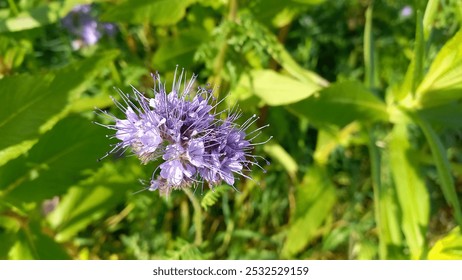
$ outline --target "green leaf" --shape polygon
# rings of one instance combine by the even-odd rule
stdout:
[[[39,202],[45,199],[64,193],[68,187],[76,183],[84,177],[81,171],[98,166],[97,158],[109,148],[105,136],[106,130],[80,117],[68,117],[60,122],[50,131],[41,137],[39,141],[29,152],[28,156],[23,156],[9,162],[0,168],[0,190],[4,191],[0,195],[11,202],[17,205],[24,202]]]
[[[17,234],[17,239],[9,252],[9,259],[18,260],[30,259],[47,260],[65,260],[70,259],[69,255],[65,252],[63,248],[50,237],[42,232],[38,222],[30,222],[23,228],[21,228]]]
[[[88,226],[92,222],[102,217],[103,215],[112,210],[115,205],[120,202],[127,188],[127,184],[113,183],[105,186],[101,185],[87,185],[71,187],[60,202],[55,210],[50,214],[49,219],[56,232],[56,239],[61,242],[70,240],[80,231]]]
[[[153,64],[156,69],[167,70],[174,69],[176,65],[181,65],[182,67],[186,67],[192,65],[195,52],[199,46],[209,38],[206,30],[195,28],[197,29],[184,30],[176,37],[171,38],[161,43],[153,58]]]
[[[62,241],[67,241],[74,237],[80,231],[85,228],[91,223],[105,215],[124,199],[126,193],[137,179],[141,176],[139,166],[131,166],[127,169],[127,165],[122,163],[118,164],[110,162],[105,164],[91,177],[87,179],[77,186],[71,187],[63,197],[58,205],[46,218],[56,233],[55,240]]]
[[[429,38],[433,23],[435,17],[438,11],[438,5],[440,1],[436,0],[429,0],[426,7],[423,19],[423,23],[424,39],[426,40]]]
[[[455,36],[444,45],[432,63],[428,72],[417,89],[417,104],[422,107],[430,107],[449,103],[462,98],[462,50],[460,47],[462,44],[462,29]]]
[[[404,258],[403,254],[404,248],[401,227],[401,221],[402,213],[398,201],[395,188],[393,186],[390,176],[382,176],[382,174],[387,174],[390,164],[389,153],[381,153],[379,148],[376,143],[375,129],[371,129],[367,131],[369,139],[369,149],[371,165],[371,173],[374,196],[374,213],[376,221],[379,241],[379,246],[378,251],[380,259],[400,259]]]
[[[281,252],[282,256],[288,258],[295,255],[304,249],[317,235],[318,230],[322,223],[330,214],[330,212],[336,201],[335,188],[322,167],[318,166],[312,166],[308,171],[302,183],[296,188],[296,210],[288,231],[287,237]]]
[[[101,21],[116,22],[126,22],[136,24],[140,24],[149,22],[155,25],[172,25],[178,22],[185,16],[186,8],[197,0],[154,0],[150,1],[140,0],[127,0],[107,10],[101,17]]]
[[[69,102],[76,99],[92,81],[92,80],[108,62],[114,59],[117,53],[115,52],[107,52],[87,59],[58,71],[55,75],[51,73],[44,75],[38,75],[34,76],[26,75],[21,75],[6,77],[0,80],[0,124],[0,151],[12,145],[18,144],[26,140],[31,140],[39,135],[45,127],[50,128],[52,124],[64,116],[59,114],[63,112]]]
[[[343,227],[339,227],[334,229],[330,232],[327,235],[324,239],[322,243],[322,250],[325,251],[332,251],[336,249],[338,247],[343,244],[346,244],[351,235],[353,229],[349,227],[345,226]]]
[[[9,253],[17,239],[17,235],[20,228],[20,224],[19,220],[9,216],[5,215],[0,215],[0,240],[3,240],[0,243],[0,259],[5,260],[9,258]]]
[[[207,192],[204,196],[201,201],[201,206],[206,210],[215,204],[223,193],[227,192],[230,188],[230,187],[225,185],[221,185],[207,191]]]
[[[5,20],[0,22],[0,33],[9,32],[16,32],[36,28],[55,23],[63,17],[76,5],[80,3],[84,3],[87,1],[77,0],[66,0],[68,1],[51,2],[48,4],[41,5],[20,13],[14,17]]]
[[[411,147],[406,123],[399,123],[394,125],[389,146],[390,150],[390,165],[401,210],[403,214],[402,221],[402,227],[410,252],[412,259],[420,259],[425,249],[425,237],[428,226],[430,209],[429,200],[429,195],[423,177],[420,173],[418,161],[416,159],[416,151]]]
[[[305,4],[313,5],[320,4],[326,0],[292,0],[288,1],[270,0],[252,0],[254,1],[249,1],[249,5],[252,12],[255,17],[260,21],[267,25],[273,25],[276,27],[282,27],[288,24],[293,21],[296,17],[308,10],[310,8]]]
[[[290,1],[306,4],[313,5],[320,4],[326,1],[324,0],[292,0]]]
[[[285,47],[270,30],[257,21],[249,19],[248,20],[252,28],[248,36],[251,37],[256,37],[254,36],[265,38],[265,41],[261,43],[266,45],[266,50],[271,57],[286,70],[288,74],[311,87],[323,87],[328,85],[328,82],[317,74],[309,70],[305,69],[297,63],[285,48]],[[277,4],[283,3],[278,0],[276,5],[268,5],[267,0],[263,1],[263,6],[270,7],[278,9]]]
[[[289,105],[288,109],[298,115],[304,117],[318,125],[332,125],[343,126],[353,121],[367,122],[380,121],[388,121],[388,115],[386,105],[358,82],[341,82],[330,86],[311,96],[297,103]]]
[[[436,242],[429,252],[427,258],[431,260],[462,260],[462,236],[459,227],[456,227],[447,235]]]
[[[404,254],[404,242],[402,234],[402,212],[399,206],[398,200],[395,188],[391,184],[383,183],[380,190],[379,199],[380,215],[379,219],[381,230],[383,234],[380,237],[385,245],[386,254],[383,256],[383,259],[406,259],[409,257]]]
[[[445,105],[429,107],[430,108],[424,108],[418,111],[418,114],[432,124],[440,127],[449,128],[462,128],[462,104],[458,103],[445,104]]]
[[[259,97],[267,104],[271,106],[287,105],[304,99],[316,92],[320,87],[313,84],[309,84],[298,81],[287,76],[282,75],[272,70],[255,70],[248,76],[243,76],[239,83],[238,88],[243,88],[246,90],[251,92]]]
[[[416,113],[407,111],[407,113],[412,119],[421,128],[430,147],[437,170],[441,188],[444,196],[449,205],[453,208],[455,219],[460,227],[462,225],[462,211],[460,207],[460,204],[451,171],[451,167],[444,147],[440,139],[429,123]]]
[[[287,153],[285,149],[281,146],[273,141],[270,143],[268,143],[263,146],[264,151],[270,156],[279,162],[293,179],[294,178],[296,177],[296,173],[298,169],[298,165],[297,163],[289,153]]]
[[[0,120],[0,133],[2,136],[0,139],[0,150],[10,146],[35,137],[39,134],[39,127],[45,123],[51,117],[61,111],[66,104],[68,98],[66,92],[60,92],[52,94],[48,89],[49,85],[55,76],[48,74],[41,76],[36,76],[22,75],[7,77],[0,80]]]
[[[38,256],[31,248],[26,235],[24,231],[20,230],[16,235],[16,239],[9,252],[8,253],[8,259],[11,260],[29,260],[38,259]]]
[[[28,232],[25,233],[30,236],[28,238],[29,242],[29,246],[33,247],[33,249],[37,255],[36,258],[43,260],[61,260],[70,259],[69,255],[65,252],[63,247],[59,244],[52,238],[42,232],[40,227],[38,223],[34,222],[29,225]]]

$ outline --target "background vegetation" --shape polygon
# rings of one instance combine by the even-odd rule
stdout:
[[[4,0],[0,3],[0,259],[462,259],[462,211],[460,204],[462,181],[462,31],[462,4],[459,0],[402,1],[342,0],[338,1],[308,0],[166,0],[86,1]],[[136,192],[144,187],[137,179],[149,178],[156,164],[142,165],[127,153],[96,161],[108,151],[113,140],[104,136],[112,132],[92,124],[92,120],[105,121],[94,113],[95,106],[119,114],[108,96],[118,96],[114,87],[130,93],[130,84],[149,95],[153,84],[149,73],[159,71],[169,86],[176,65],[200,76],[198,86],[210,83],[221,97],[228,96],[223,106],[239,105],[245,116],[260,115],[259,126],[270,124],[261,139],[273,135],[271,142],[257,147],[255,153],[271,160],[266,173],[256,170],[249,174],[254,180],[240,179],[235,186],[239,192],[227,186],[188,192],[175,191],[167,199],[156,192]],[[88,44],[65,28],[61,20],[76,4],[91,4],[92,16],[103,22],[117,25],[115,34],[102,36],[96,44]]]

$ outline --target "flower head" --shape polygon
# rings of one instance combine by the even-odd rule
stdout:
[[[92,14],[92,10],[91,5],[76,5],[62,20],[62,24],[71,34],[77,38],[77,39],[73,41],[73,47],[77,49],[84,45],[95,45],[105,33],[109,36],[113,36],[116,32],[116,28],[115,24],[111,23],[102,23],[98,21]]]
[[[406,18],[411,16],[413,12],[413,10],[411,6],[410,6],[407,5],[403,7],[400,12],[400,16],[403,18]]]
[[[155,83],[153,98],[149,98],[134,88],[134,100],[124,93],[120,93],[123,101],[119,102],[113,99],[118,108],[124,112],[126,118],[120,119],[111,115],[116,124],[111,125],[102,125],[116,131],[114,137],[120,140],[108,154],[130,147],[132,151],[140,160],[144,164],[161,158],[163,161],[154,171],[150,181],[149,190],[158,190],[164,194],[168,194],[173,189],[180,189],[206,183],[211,187],[219,184],[223,181],[230,185],[234,185],[236,174],[251,179],[248,175],[244,174],[244,170],[250,170],[251,166],[256,165],[261,168],[257,161],[258,157],[250,154],[256,144],[252,144],[251,140],[260,134],[260,127],[247,135],[246,130],[259,118],[254,115],[240,126],[235,121],[242,115],[238,110],[229,109],[217,113],[217,104],[210,89],[199,87],[197,91],[193,93],[194,75],[187,83],[182,70],[178,78],[176,73],[171,92],[167,92],[158,75],[153,75]],[[226,111],[229,115],[223,120],[218,117]],[[250,134],[255,134],[252,139],[246,139]]]

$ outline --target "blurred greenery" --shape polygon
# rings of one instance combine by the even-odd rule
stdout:
[[[133,1],[129,0],[0,0],[0,259],[462,259],[462,211],[460,203],[462,192],[462,2],[457,0],[338,0],[218,0]],[[172,192],[168,198],[145,190],[140,179],[149,178],[157,163],[143,165],[128,153],[112,155],[98,162],[115,141],[106,135],[111,133],[91,121],[108,122],[95,113],[96,107],[120,116],[110,97],[119,98],[115,87],[129,93],[132,85],[148,95],[152,94],[153,83],[150,73],[159,72],[168,86],[172,82],[176,65],[199,76],[197,86],[212,84],[218,97],[227,97],[220,107],[233,107],[236,103],[243,112],[242,121],[254,114],[260,115],[257,126],[270,125],[255,142],[274,136],[269,143],[257,146],[254,153],[271,161],[264,172],[257,169],[248,174],[252,179],[240,178],[233,188],[225,185]],[[92,15],[101,23],[113,23],[117,27],[114,34],[100,32],[96,43],[89,43],[68,30],[62,20],[75,5],[91,5]]]

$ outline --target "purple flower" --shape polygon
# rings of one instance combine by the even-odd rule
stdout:
[[[98,22],[96,18],[92,14],[92,10],[91,5],[76,5],[62,20],[62,24],[71,34],[77,38],[77,39],[73,41],[73,46],[76,50],[84,45],[93,45],[97,43],[104,34],[107,34],[108,36],[112,36],[116,33],[116,28],[115,24],[109,23],[102,23]]]
[[[400,12],[400,16],[404,18],[406,18],[412,15],[413,11],[412,7],[408,6],[404,6]]]
[[[206,183],[212,188],[223,181],[230,185],[234,185],[236,174],[251,179],[245,172],[255,165],[264,170],[257,162],[258,157],[251,154],[255,145],[266,143],[269,139],[262,143],[252,144],[251,140],[260,134],[261,127],[247,134],[246,130],[259,118],[254,115],[240,126],[235,122],[242,114],[238,111],[228,110],[220,112],[216,111],[219,102],[216,102],[211,90],[200,87],[193,93],[194,76],[186,83],[183,70],[178,77],[176,72],[171,92],[167,92],[158,75],[153,75],[155,83],[153,98],[149,98],[134,88],[134,101],[127,94],[121,93],[122,102],[114,100],[115,104],[126,115],[122,120],[103,111],[116,122],[112,125],[102,125],[116,131],[114,137],[120,140],[108,154],[129,148],[144,164],[161,158],[163,161],[153,172],[148,190],[158,190],[163,194],[168,194],[174,189],[180,189]],[[223,120],[218,116],[227,111],[229,116]],[[250,139],[246,138],[251,134],[256,134]]]

